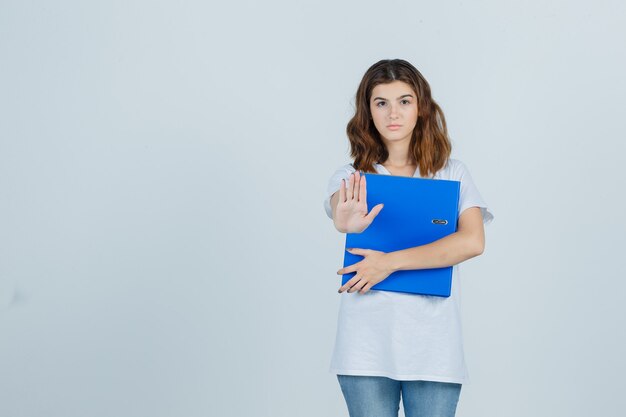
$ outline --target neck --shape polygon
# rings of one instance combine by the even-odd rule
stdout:
[[[408,148],[409,150],[409,140],[403,140],[401,141],[392,141],[394,142],[387,141],[386,145],[388,152],[388,158],[384,161],[383,165],[387,165],[395,167],[405,167],[414,165],[409,157]]]

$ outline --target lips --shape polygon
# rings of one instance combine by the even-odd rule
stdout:
[[[400,128],[402,126],[400,125],[389,125],[386,127],[390,130],[396,130]]]

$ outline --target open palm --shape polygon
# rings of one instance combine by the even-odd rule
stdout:
[[[355,173],[351,174],[347,186],[343,185],[345,181],[343,181],[339,191],[339,200],[336,208],[335,219],[336,224],[348,233],[360,233],[367,228],[382,209],[383,203],[376,205],[368,214],[366,187],[366,177],[361,175],[357,170]]]

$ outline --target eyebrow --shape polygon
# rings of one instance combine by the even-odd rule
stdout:
[[[406,97],[414,97],[410,94],[407,94],[403,95],[397,98],[398,100],[403,98]],[[379,97],[377,97],[373,99],[373,101],[378,100],[386,100],[386,99]]]

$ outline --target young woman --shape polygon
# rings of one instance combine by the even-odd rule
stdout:
[[[430,86],[419,71],[405,60],[380,60],[366,71],[356,93],[356,113],[346,128],[354,162],[340,167],[329,179],[325,210],[341,233],[358,233],[366,229],[384,207],[380,204],[368,210],[366,199],[366,179],[360,174],[367,172],[382,174],[461,181],[456,232],[429,244],[388,253],[355,247],[350,252],[364,257],[360,262],[337,271],[338,275],[355,272],[355,276],[338,289],[341,295],[336,338],[329,372],[336,374],[351,417],[397,417],[401,396],[406,417],[449,417],[455,415],[462,384],[469,382],[463,351],[460,309],[460,285],[458,264],[483,253],[485,243],[484,226],[494,218],[477,189],[467,168],[460,160],[450,158],[451,146],[443,113],[431,96]],[[369,289],[397,270],[436,268],[453,266],[451,296],[443,297],[374,290]]]

